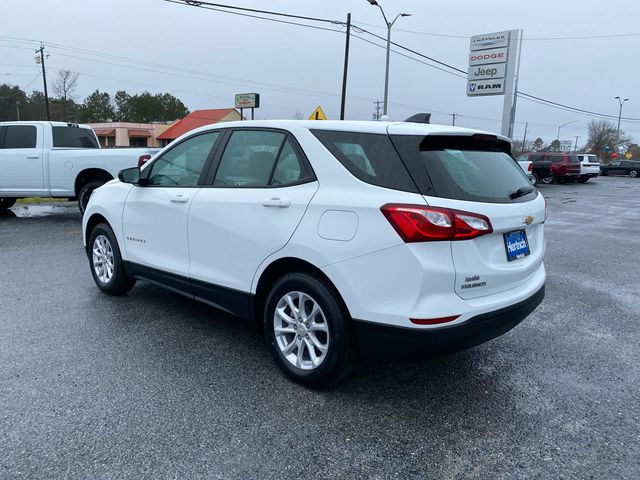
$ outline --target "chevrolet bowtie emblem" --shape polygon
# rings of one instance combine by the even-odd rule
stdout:
[[[534,217],[530,215],[529,215],[525,217],[523,221],[523,224],[530,225],[533,223],[534,219]]]

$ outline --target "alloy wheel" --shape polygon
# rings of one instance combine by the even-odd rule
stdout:
[[[114,255],[112,247],[107,237],[103,235],[98,235],[94,240],[92,248],[92,253],[93,267],[96,275],[100,282],[104,284],[109,283],[114,273]]]
[[[329,330],[326,318],[318,303],[311,297],[303,292],[295,291],[286,294],[279,300],[275,308],[273,325],[276,342],[279,349],[282,354],[290,364],[300,369],[309,371],[318,368],[326,358],[329,347]]]

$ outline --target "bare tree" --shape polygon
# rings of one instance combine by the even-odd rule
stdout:
[[[74,92],[77,86],[79,74],[77,72],[73,72],[69,70],[59,70],[53,86],[53,87],[56,94],[60,99],[66,102],[68,100],[74,100]]]
[[[616,125],[612,122],[605,120],[593,120],[589,123],[588,130],[588,140],[584,148],[585,151],[598,155],[606,161],[610,160],[610,154],[616,151],[616,147],[628,145],[630,139],[626,136],[624,132],[620,131],[620,136],[618,139]]]

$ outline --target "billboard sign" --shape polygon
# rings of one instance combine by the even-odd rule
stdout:
[[[260,95],[256,93],[247,93],[243,94],[235,94],[235,108],[239,109],[250,108],[259,108],[260,104]]]

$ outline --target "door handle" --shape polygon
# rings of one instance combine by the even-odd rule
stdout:
[[[39,157],[39,155],[29,155],[28,154],[27,159],[38,159]]]
[[[189,200],[189,198],[180,194],[174,196],[169,200],[173,203],[187,203]]]
[[[283,200],[279,198],[270,198],[272,199],[265,200],[261,203],[265,207],[287,208],[289,207],[291,203],[287,200]]]

